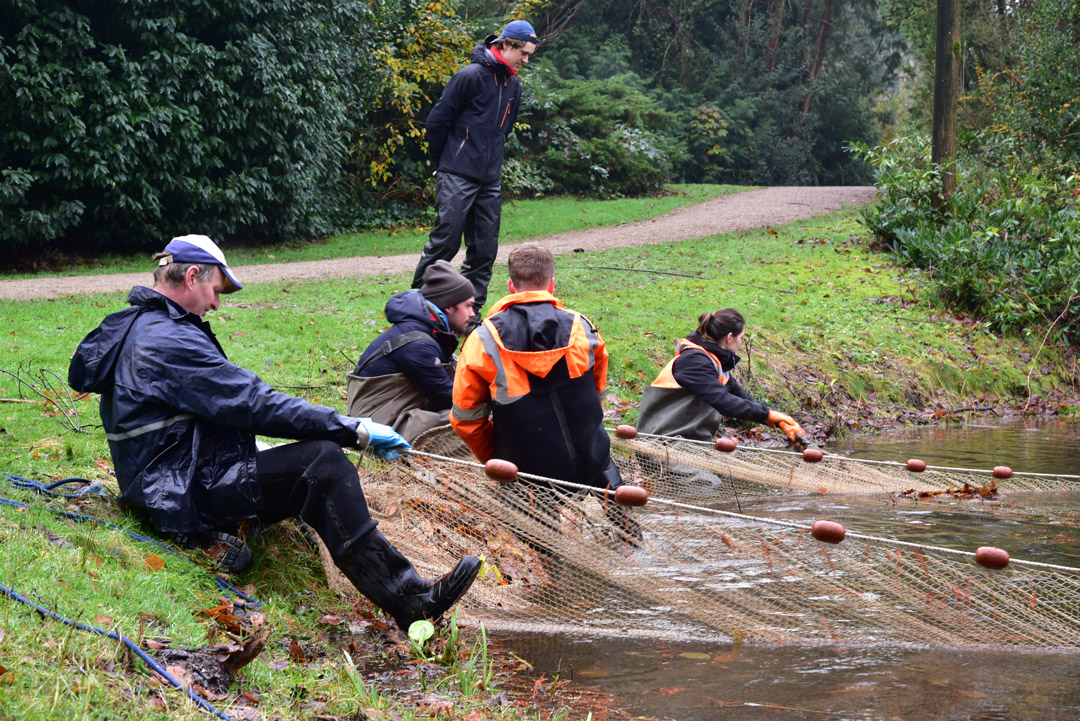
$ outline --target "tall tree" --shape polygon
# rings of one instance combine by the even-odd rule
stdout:
[[[960,0],[937,0],[936,63],[932,139],[932,161],[941,171],[941,199],[950,198],[956,187],[955,157],[956,153],[956,122],[961,48],[959,31],[960,19]]]

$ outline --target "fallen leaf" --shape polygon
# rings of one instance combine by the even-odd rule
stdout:
[[[150,571],[155,572],[162,570],[165,565],[164,560],[154,554],[143,559],[145,564]]]
[[[50,544],[55,545],[60,548],[72,548],[73,544],[57,535],[43,525],[39,525],[38,529],[44,533]]]
[[[260,613],[253,613],[247,618],[251,625],[251,631],[242,648],[229,656],[224,662],[231,670],[236,671],[254,660],[265,648],[271,634],[272,628],[266,621],[265,615]],[[302,649],[300,655],[300,663],[304,662]],[[290,646],[290,656],[292,653],[292,646]],[[293,643],[299,648],[294,639]]]
[[[193,678],[187,669],[179,665],[169,665],[164,669],[184,688],[190,688],[193,682]],[[171,684],[167,679],[165,682]]]
[[[103,626],[110,627],[115,624],[115,620],[111,617],[107,615],[99,614],[94,616],[94,623]]]

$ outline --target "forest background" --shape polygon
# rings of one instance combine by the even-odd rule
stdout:
[[[759,184],[880,184],[884,200],[866,212],[866,224],[906,262],[928,269],[941,296],[1000,330],[1039,331],[1046,327],[1075,341],[1080,273],[1077,160],[1080,153],[1080,8],[1071,0],[962,0],[961,41],[951,50],[961,64],[957,192],[943,199],[928,140],[934,73],[935,3],[930,0],[685,0],[664,3],[633,0],[322,0],[295,2],[132,0],[116,7],[68,0],[11,0],[0,7],[0,242],[8,267],[31,269],[105,252],[151,252],[178,230],[207,233],[225,245],[303,242],[348,230],[432,222],[433,179],[422,126],[449,75],[464,64],[472,46],[513,18],[530,18],[543,41],[522,75],[526,91],[502,176],[507,199],[555,194],[608,197],[660,193],[668,182]]]

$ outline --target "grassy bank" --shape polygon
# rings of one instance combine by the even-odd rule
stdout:
[[[923,276],[895,267],[888,256],[873,251],[852,211],[796,224],[693,241],[568,255],[557,258],[556,294],[597,322],[612,354],[607,408],[612,422],[635,422],[639,396],[669,356],[674,341],[694,328],[699,312],[725,306],[739,307],[748,318],[748,347],[740,376],[754,395],[796,416],[819,443],[843,431],[862,430],[903,419],[936,419],[963,407],[1032,408],[1042,411],[1076,407],[1076,360],[1066,347],[1027,345],[1020,339],[994,336],[983,326],[938,307],[922,292]],[[446,668],[424,660],[362,609],[349,608],[327,591],[314,553],[286,526],[260,540],[256,567],[233,580],[267,603],[261,609],[274,629],[270,644],[221,700],[235,718],[356,717],[359,708],[367,718],[549,716],[555,706],[536,706],[537,694],[510,694],[507,707],[489,700],[501,683],[511,679],[469,639],[449,654]],[[0,494],[35,504],[25,511],[0,506],[0,577],[3,583],[70,617],[118,629],[146,645],[146,638],[184,648],[233,642],[227,614],[243,619],[249,609],[225,604],[206,569],[165,555],[163,569],[145,559],[160,552],[107,528],[76,524],[40,509],[44,502],[26,490]],[[45,301],[0,303],[4,358],[0,383],[0,454],[5,472],[40,480],[79,476],[110,484],[108,447],[99,428],[95,398],[70,399],[61,385],[73,347],[106,313],[124,307],[124,293]],[[408,289],[409,277],[399,275],[319,281],[251,284],[209,317],[228,355],[275,385],[323,404],[344,408],[345,376],[364,347],[386,324],[381,308],[392,294]],[[141,718],[166,707],[171,718],[205,718],[176,692],[167,690],[116,643],[37,619],[26,607],[0,599],[0,709],[10,718]],[[81,500],[72,507],[135,528],[132,521],[101,500]],[[355,673],[341,650],[372,668]],[[505,267],[496,270],[492,288],[505,287]],[[389,678],[406,679],[395,691]]]
[[[500,238],[502,243],[511,243],[571,231],[629,223],[652,218],[723,195],[749,189],[741,186],[677,184],[667,186],[665,194],[654,197],[640,197],[603,201],[564,197],[521,200],[505,203],[501,217]],[[323,240],[252,247],[223,245],[229,261],[232,266],[284,263],[361,256],[378,256],[419,253],[428,239],[431,227],[402,226],[334,236]],[[0,280],[59,274],[86,275],[108,273],[139,272],[147,268],[147,257],[161,248],[155,248],[147,253],[112,255],[93,259],[45,256],[40,267],[33,270],[0,268]]]

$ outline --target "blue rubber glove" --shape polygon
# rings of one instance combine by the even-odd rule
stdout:
[[[411,448],[408,442],[390,426],[374,422],[369,418],[357,418],[360,424],[357,428],[358,445],[373,452],[380,457],[391,460],[399,457],[402,450],[407,450]]]

